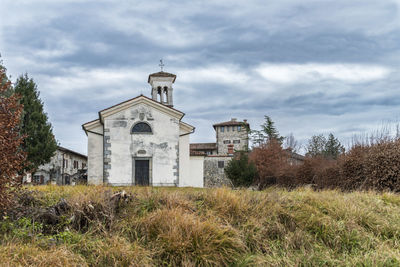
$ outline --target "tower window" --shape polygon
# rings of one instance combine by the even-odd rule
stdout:
[[[241,125],[237,126],[237,130],[240,131],[241,131],[241,126],[239,126]]]
[[[226,144],[230,144],[232,142],[229,140],[224,140],[223,143]]]
[[[229,132],[230,126],[227,126],[227,132]]]
[[[234,145],[235,144],[239,144],[240,142],[240,140],[233,140]]]
[[[221,132],[224,132],[225,128],[224,130],[224,126],[221,126],[220,129]]]
[[[131,133],[134,134],[150,134],[152,133],[152,129],[151,129],[150,125],[144,122],[140,122],[136,124],[132,127],[132,129]]]
[[[218,161],[218,168],[224,168],[224,161]]]

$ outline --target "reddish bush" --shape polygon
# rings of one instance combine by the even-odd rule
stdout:
[[[271,145],[255,149],[250,157],[256,164],[260,176],[258,183],[262,187],[275,184],[291,188],[297,186],[311,184],[315,187],[320,189],[329,188],[338,188],[346,191],[357,190],[388,190],[396,192],[400,192],[400,140],[386,140],[386,141],[374,144],[355,146],[336,160],[332,160],[320,157],[312,158],[306,158],[303,164],[295,166],[288,164],[287,155],[279,146]]]
[[[281,183],[282,177],[283,175],[290,176],[288,171],[290,168],[288,160],[288,156],[287,152],[283,150],[279,142],[274,140],[272,140],[267,143],[263,144],[256,148],[254,148],[250,155],[250,161],[254,162],[257,168],[258,176],[256,180],[256,185],[257,183],[259,187],[263,188],[269,185]]]
[[[21,136],[19,130],[22,107],[19,103],[17,95],[6,96],[11,90],[11,83],[7,79],[4,68],[0,68],[0,211],[8,205],[11,198],[11,189],[15,188],[20,183],[19,172],[23,169],[26,156],[20,147],[23,141],[23,136]]]

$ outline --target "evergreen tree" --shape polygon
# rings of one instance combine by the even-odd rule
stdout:
[[[327,140],[325,144],[324,151],[324,155],[326,158],[333,159],[337,159],[340,154],[344,153],[344,148],[341,144],[337,138],[336,139],[332,133],[330,133]]]
[[[323,157],[330,159],[337,159],[340,154],[344,153],[344,148],[339,141],[331,132],[328,137],[328,139],[324,136],[322,134],[318,135],[314,135],[309,141],[307,148],[307,152],[306,154],[312,157],[322,156]]]
[[[241,151],[237,156],[230,161],[225,169],[225,172],[227,176],[232,182],[235,187],[242,186],[249,186],[253,183],[255,179],[257,174],[257,170],[255,164],[249,161],[248,154],[245,152]]]
[[[264,118],[265,118],[265,122],[261,125],[261,130],[255,130],[251,131],[252,141],[256,146],[259,146],[274,140],[281,144],[285,138],[279,134],[279,133],[274,124],[274,123],[270,117],[265,115]]]
[[[34,171],[34,169],[41,165],[49,162],[57,148],[57,143],[52,132],[52,127],[48,120],[47,114],[43,111],[43,104],[39,97],[39,92],[35,83],[31,77],[30,79],[26,73],[17,79],[14,90],[21,96],[20,102],[23,106],[22,122],[21,127],[21,134],[26,136],[22,146],[23,150],[27,153],[27,159],[29,163],[25,170],[28,171]]]
[[[275,126],[273,121],[272,120],[269,116],[264,116],[265,120],[265,122],[261,125],[262,129],[262,130],[265,134],[267,138],[267,141],[275,140],[279,142],[280,143],[282,143],[284,139],[284,137],[280,136],[278,131]]]

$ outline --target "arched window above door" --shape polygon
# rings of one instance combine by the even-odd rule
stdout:
[[[152,134],[152,130],[149,124],[148,124],[144,122],[140,122],[136,124],[132,127],[131,133],[134,134]]]

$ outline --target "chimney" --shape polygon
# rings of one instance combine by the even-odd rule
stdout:
[[[231,121],[236,122],[238,120],[235,118],[231,118]]]
[[[242,120],[246,123],[247,123],[247,119]]]

